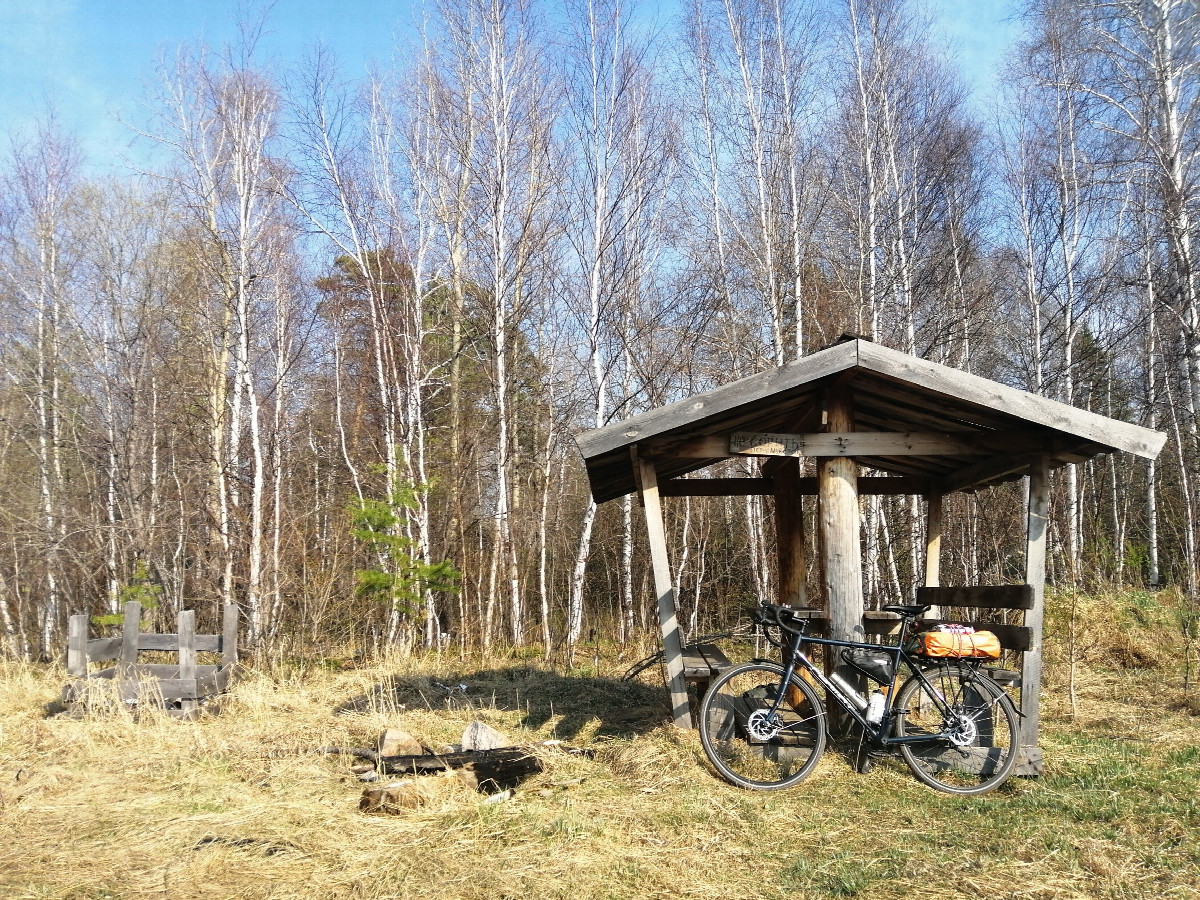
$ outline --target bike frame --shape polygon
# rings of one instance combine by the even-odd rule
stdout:
[[[783,684],[784,690],[776,697],[769,714],[773,719],[786,696],[786,687],[794,673],[801,668],[812,676],[866,732],[880,745],[891,746],[902,744],[929,743],[930,735],[893,736],[888,734],[895,716],[894,702],[897,695],[896,687],[900,680],[900,662],[904,663],[910,673],[923,683],[944,717],[951,716],[951,710],[941,694],[925,675],[923,670],[903,649],[903,642],[911,620],[904,619],[902,624],[898,646],[824,638],[806,635],[802,628],[797,631],[779,624],[782,631],[791,632],[794,636],[785,656]],[[867,650],[884,651],[892,655],[895,661],[891,680],[888,686],[888,701],[879,724],[872,724],[840,687],[825,675],[821,669],[802,650],[804,644]]]

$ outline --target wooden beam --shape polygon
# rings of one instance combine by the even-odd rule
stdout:
[[[757,432],[733,432],[729,438],[729,453],[741,455],[803,457],[867,457],[950,455],[977,455],[984,452],[974,440],[949,434],[885,432],[845,432],[810,434],[788,434]]]
[[[769,496],[775,493],[773,478],[680,478],[663,481],[659,485],[659,492],[661,497],[702,496],[744,496],[748,495]],[[858,478],[858,491],[860,495],[925,495],[931,486],[931,479],[914,476],[867,476]],[[796,493],[801,496],[816,496],[818,492],[818,479],[814,477],[799,477],[796,483]],[[786,462],[787,457],[776,457]]]
[[[1031,629],[1030,646],[1022,660],[1021,712],[1023,716],[1022,729],[1022,747],[1036,749],[1039,745],[1039,704],[1042,662],[1044,600],[1050,484],[1049,479],[1049,456],[1043,453],[1029,468],[1026,563],[1025,581],[1032,589],[1032,604],[1026,616],[1026,625]]]
[[[655,466],[650,460],[639,459],[642,493],[656,592],[658,596],[658,610],[673,720],[676,726],[687,729],[692,727],[685,680],[681,638],[677,615],[675,592],[670,567]]]
[[[684,459],[718,459],[730,457],[728,435],[717,434],[685,437],[673,439],[668,438],[651,440],[639,446],[646,455],[653,457]]]
[[[773,494],[775,490],[774,480],[770,478],[734,478],[685,478],[665,480],[659,484],[660,496],[680,497],[693,496],[764,496]]]
[[[775,477],[775,513],[778,573],[778,600],[780,604],[798,607],[807,606],[808,597],[806,580],[807,564],[805,549],[803,504],[798,487],[800,480],[800,460],[792,459],[779,469]]]
[[[975,463],[958,470],[942,478],[935,486],[936,492],[945,495],[983,484],[1027,470],[1030,463],[1029,457],[1003,454]]]

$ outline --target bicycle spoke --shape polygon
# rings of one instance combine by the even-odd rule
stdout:
[[[810,773],[824,748],[825,736],[824,711],[817,696],[808,685],[795,680],[782,701],[776,703],[782,679],[782,668],[771,664],[748,664],[729,671],[714,683],[703,700],[700,711],[701,740],[707,756],[724,778],[741,787],[766,790],[782,788],[797,783]]]

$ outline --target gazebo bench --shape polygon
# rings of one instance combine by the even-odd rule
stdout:
[[[683,647],[683,667],[685,680],[690,684],[695,685],[698,698],[703,698],[712,680],[734,665],[716,645],[711,643],[693,644]]]

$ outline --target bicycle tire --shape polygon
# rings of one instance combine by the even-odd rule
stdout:
[[[752,790],[778,790],[798,784],[812,772],[824,750],[826,739],[825,711],[817,692],[806,682],[793,674],[787,697],[775,714],[775,721],[766,721],[774,699],[783,684],[784,667],[768,662],[742,664],[725,672],[714,681],[702,700],[699,712],[700,738],[706,756],[724,779],[739,787]]]
[[[900,754],[917,779],[936,790],[959,795],[982,794],[999,787],[1012,773],[1020,746],[1019,718],[1014,705],[1002,687],[986,676],[958,666],[947,664],[930,669],[924,673],[932,688],[940,693],[952,711],[952,717],[944,717],[928,694],[929,688],[915,676],[908,679],[898,693],[894,704],[896,736],[929,735],[929,742],[899,744]]]

